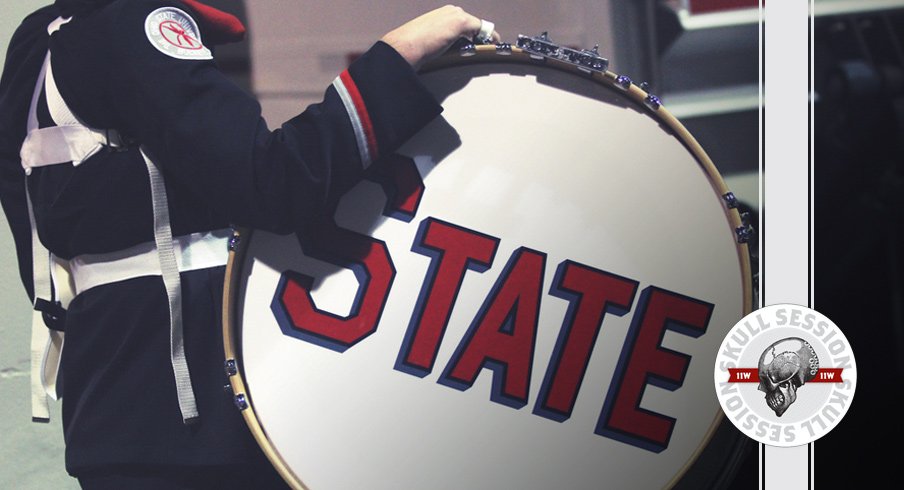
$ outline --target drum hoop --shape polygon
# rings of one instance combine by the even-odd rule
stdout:
[[[252,435],[264,454],[286,483],[296,490],[307,488],[286,463],[268,437],[255,412],[250,393],[246,388],[241,363],[241,357],[238,349],[237,308],[241,285],[239,281],[241,266],[245,260],[253,234],[251,229],[237,228],[230,243],[228,260],[226,265],[223,302],[223,337],[227,376],[237,405]]]
[[[656,119],[665,126],[680,140],[701,166],[723,205],[732,233],[744,225],[737,209],[728,206],[721,198],[730,192],[715,165],[702,147],[674,115],[661,104],[652,109],[644,102],[651,94],[632,83],[625,89],[616,82],[620,75],[610,71],[588,73],[577,66],[554,59],[535,59],[519,48],[500,49],[493,45],[479,45],[466,56],[450,53],[443,56],[422,67],[420,73],[429,73],[451,67],[485,63],[511,63],[524,64],[525,58],[530,63],[580,75],[623,95],[647,114]],[[245,384],[237,340],[237,307],[240,290],[241,266],[245,260],[254,231],[247,228],[238,228],[235,232],[226,268],[223,302],[223,333],[225,357],[234,368],[226,369],[234,397],[243,400],[240,409],[247,426],[265,455],[283,479],[294,489],[309,489],[288,465],[270,440],[256,415],[250,394]],[[742,317],[753,311],[753,280],[748,245],[735,240],[740,264],[742,277],[743,311]],[[680,481],[706,448],[725,417],[721,410],[712,422],[700,444],[665,487],[672,488]]]

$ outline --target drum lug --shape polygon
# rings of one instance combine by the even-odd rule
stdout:
[[[738,207],[739,203],[735,195],[731,192],[728,192],[722,196],[722,197],[726,204],[729,209],[734,209]]]
[[[544,32],[538,36],[531,38],[519,34],[516,45],[529,54],[531,58],[539,60],[549,57],[557,57],[560,48],[549,40],[548,32]]]
[[[597,44],[590,50],[584,50],[578,51],[567,48],[562,48],[569,61],[580,69],[588,73],[597,72],[604,72],[608,67],[608,60],[599,56],[599,45]]]
[[[748,243],[753,236],[755,231],[750,222],[750,212],[743,212],[739,214],[741,221],[741,225],[735,229],[738,243]],[[740,203],[736,196],[732,192],[728,192],[721,196],[728,209],[736,209],[739,207]]]
[[[234,400],[235,405],[240,411],[244,411],[248,408],[248,404],[245,395],[240,393],[235,395]]]
[[[237,233],[233,233],[228,242],[228,251],[232,252],[236,250],[238,246],[241,241],[241,236]]]
[[[512,47],[510,43],[501,43],[496,45],[496,53],[500,55],[512,55]]]
[[[608,69],[609,61],[599,55],[598,45],[591,49],[578,50],[557,45],[550,40],[547,32],[543,32],[540,36],[530,37],[519,35],[516,44],[520,48],[527,53],[534,59],[541,60],[545,58],[555,59],[575,66],[582,71],[592,74],[594,72],[604,72]]]
[[[648,82],[643,82],[638,86],[641,90],[647,93],[647,94],[644,100],[645,105],[652,110],[657,111],[661,107],[662,103],[661,99],[657,96],[651,93],[650,94],[651,87]]]
[[[743,244],[748,243],[752,238],[754,234],[754,229],[752,225],[748,224],[743,225],[735,229],[736,234],[738,243]]]
[[[750,212],[740,212],[740,217],[742,225],[735,230],[738,236],[738,243],[747,243],[751,239],[755,232],[755,230],[750,221],[751,216]]]
[[[465,57],[473,56],[477,54],[476,47],[473,43],[465,43],[459,48],[459,52],[460,56]]]
[[[224,393],[229,394],[231,394],[233,390],[232,391],[232,386],[230,383],[226,383],[223,387]]]
[[[624,91],[628,91],[633,82],[629,77],[622,75],[616,76],[615,83],[616,87]]]
[[[235,359],[227,359],[224,364],[225,372],[227,376],[231,377],[236,375],[238,371],[237,370],[237,364]]]
[[[652,94],[649,94],[645,97],[644,102],[651,110],[656,111],[661,107],[662,103],[659,97]]]

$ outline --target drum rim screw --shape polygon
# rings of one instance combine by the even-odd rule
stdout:
[[[749,242],[752,238],[755,232],[753,225],[748,224],[735,228],[738,243],[745,244]]]
[[[244,411],[248,408],[248,404],[245,395],[241,393],[235,395],[234,399],[234,403],[236,407],[240,410]]]
[[[735,195],[731,192],[727,192],[722,196],[726,204],[729,209],[734,209],[738,207],[739,203]]]
[[[237,233],[233,233],[233,234],[228,241],[228,251],[232,252],[236,250],[241,241],[241,236]]]
[[[644,100],[644,103],[651,109],[655,111],[659,109],[662,104],[661,99],[657,96],[652,94],[648,94]]]
[[[227,359],[224,364],[226,374],[231,377],[237,374],[237,364],[235,359]]]

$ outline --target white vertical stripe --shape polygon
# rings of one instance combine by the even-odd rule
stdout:
[[[355,135],[363,168],[368,168],[371,163],[371,158],[366,134],[356,107],[353,100],[341,79],[338,76],[333,83],[334,88],[336,89],[348,113]]]
[[[809,109],[809,28],[810,0],[771,1],[766,4],[765,39],[765,94],[768,107],[765,113],[764,203],[766,212],[763,242],[764,269],[762,273],[763,293],[762,302],[764,306],[780,303],[789,303],[810,306],[810,242]],[[767,490],[778,489],[807,489],[809,480],[808,447],[778,448],[767,446],[765,450],[765,466],[763,487]]]

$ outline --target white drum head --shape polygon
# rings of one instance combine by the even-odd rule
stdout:
[[[503,57],[482,53],[476,63],[454,63],[423,75],[426,84],[441,100],[446,111],[400,150],[400,168],[413,163],[424,184],[421,200],[392,218],[380,214],[394,202],[379,184],[366,180],[343,197],[335,216],[337,227],[358,233],[362,243],[383,242],[395,272],[379,268],[381,254],[374,252],[366,266],[306,257],[295,238],[247,232],[230,271],[230,334],[241,347],[227,345],[227,355],[240,358],[240,391],[252,405],[254,428],[290,481],[314,489],[440,489],[659,488],[672,486],[697,459],[722,417],[711,383],[712,366],[724,333],[751,308],[748,252],[736,240],[737,212],[726,208],[723,183],[700,148],[666,112],[654,114],[641,103],[636,86],[626,93],[612,87],[611,75],[594,77],[550,63],[544,66],[522,55]],[[314,310],[299,300],[310,284]],[[329,253],[346,253],[338,244]]]

